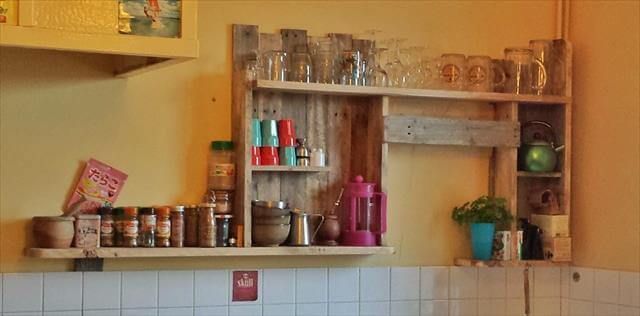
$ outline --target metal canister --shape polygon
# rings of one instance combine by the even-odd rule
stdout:
[[[185,247],[198,247],[198,205],[189,205],[184,208],[184,225],[185,227],[184,244]]]
[[[198,245],[201,247],[216,247],[216,232],[215,209],[216,205],[213,203],[203,203],[198,206],[198,234],[199,240]]]
[[[218,247],[230,247],[229,243],[231,226],[231,221],[234,215],[222,214],[215,215],[216,223],[216,243]]]

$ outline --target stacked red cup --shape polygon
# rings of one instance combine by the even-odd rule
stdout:
[[[293,120],[289,119],[283,119],[278,122],[278,130],[280,149],[281,165],[296,166],[295,143],[295,132]]]

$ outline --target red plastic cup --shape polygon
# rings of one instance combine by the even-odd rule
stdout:
[[[261,161],[260,148],[256,146],[252,146],[251,149],[251,161],[252,165],[256,166],[261,164]]]
[[[278,147],[261,147],[260,150],[260,161],[261,165],[279,165],[279,162]]]
[[[284,119],[279,121],[278,122],[278,127],[279,145],[282,147],[296,147],[295,140],[295,132],[293,120],[289,119]]]

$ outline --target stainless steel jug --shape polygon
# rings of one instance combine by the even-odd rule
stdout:
[[[310,246],[313,239],[322,225],[324,221],[324,216],[319,214],[309,214],[303,211],[304,210],[294,209],[291,213],[291,230],[288,245],[293,246]],[[311,231],[310,217],[320,217],[321,221],[320,223],[313,233]]]

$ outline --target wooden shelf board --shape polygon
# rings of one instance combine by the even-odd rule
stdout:
[[[59,249],[30,248],[26,250],[27,257],[55,259],[109,258],[140,258],[163,257],[218,257],[225,256],[230,257],[253,256],[324,256],[357,255],[389,255],[395,252],[394,247],[333,247],[313,246],[311,247],[265,247],[233,248],[231,247],[219,248],[115,248],[107,247],[90,250],[85,250],[77,248]]]
[[[517,173],[518,177],[526,177],[547,178],[561,178],[563,173],[559,172],[546,172],[544,173],[536,172],[518,171]]]
[[[251,166],[251,170],[254,172],[330,172],[330,167],[297,166]]]
[[[253,82],[253,89],[295,93],[327,94],[336,95],[371,96],[407,97],[428,98],[443,99],[463,101],[506,102],[516,102],[538,104],[548,104],[550,105],[567,104],[571,102],[571,97],[555,96],[521,95],[501,93],[439,90],[398,88],[382,87],[360,86],[353,86],[334,84],[306,83],[265,80],[257,80]]]
[[[493,260],[485,261],[481,260],[469,259],[456,258],[454,261],[454,265],[458,266],[471,267],[522,267],[526,266],[537,267],[554,267],[569,266],[571,262],[554,262],[546,260],[517,260],[499,261]]]

